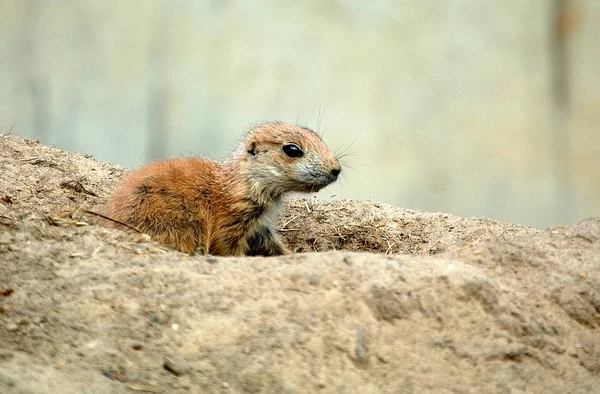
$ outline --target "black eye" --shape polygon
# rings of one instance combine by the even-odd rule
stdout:
[[[287,156],[295,158],[303,156],[303,152],[300,147],[294,144],[285,144],[282,149],[283,151]]]

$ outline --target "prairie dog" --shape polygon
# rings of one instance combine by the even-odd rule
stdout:
[[[106,216],[132,226],[159,242],[186,253],[218,255],[260,255],[269,256],[289,253],[276,232],[275,225],[282,206],[282,196],[289,192],[315,192],[336,181],[342,169],[340,162],[315,132],[307,128],[279,122],[261,124],[252,128],[232,155],[223,163],[197,158],[183,158],[156,162],[129,173],[120,184],[109,199],[105,211]],[[123,227],[113,223],[108,224],[115,227]]]

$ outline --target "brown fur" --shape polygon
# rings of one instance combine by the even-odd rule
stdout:
[[[219,255],[276,255],[289,253],[275,232],[275,223],[281,208],[282,195],[289,192],[315,192],[335,181],[341,169],[340,162],[315,133],[309,129],[279,122],[262,124],[253,128],[230,158],[222,164],[198,158],[183,158],[153,163],[128,174],[109,199],[105,212],[106,216],[132,226],[149,235],[157,241],[187,253]],[[291,157],[285,154],[283,146],[295,143],[303,152],[303,157]],[[121,227],[113,222],[107,224],[116,227]]]

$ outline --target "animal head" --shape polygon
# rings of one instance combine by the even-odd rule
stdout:
[[[340,162],[331,150],[327,147],[318,134],[307,128],[280,122],[262,124],[252,128],[236,152],[235,156],[243,173],[247,175],[251,189],[256,192],[265,193],[275,197],[287,192],[315,192],[336,181],[342,169]]]

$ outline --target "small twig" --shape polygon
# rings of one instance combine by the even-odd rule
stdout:
[[[46,236],[46,234],[43,230],[42,226],[37,224],[36,223],[35,227],[42,235]]]
[[[440,244],[440,242],[438,239],[434,244],[429,247],[429,252],[434,252],[439,244]]]
[[[340,238],[346,241],[346,235],[342,234],[338,227],[333,226],[333,228],[334,232],[330,235],[333,237]]]
[[[300,216],[298,215],[297,215],[293,217],[287,221],[282,225],[282,229],[285,229],[286,226],[294,220]]]
[[[98,196],[93,192],[86,189],[85,188],[80,181],[74,180],[71,180],[60,183],[60,187],[70,189],[80,193],[84,193],[95,197]]]
[[[310,214],[312,212],[308,204],[308,202],[305,202],[305,206],[308,213]]]
[[[475,240],[467,243],[462,246],[457,248],[456,250],[462,250],[470,248],[478,244],[481,241],[478,239]]]
[[[4,215],[0,215],[0,224],[7,225],[7,226],[11,224],[15,223],[15,220],[12,218]],[[5,219],[11,222],[8,222],[4,221]]]
[[[33,157],[24,158],[20,160],[20,161],[32,164],[32,165],[39,164],[44,162],[44,160],[37,156],[31,156]]]
[[[319,252],[317,248],[316,247],[316,240],[317,239],[313,240],[312,245],[314,251],[318,253]]]
[[[46,215],[45,218],[48,223],[53,226],[59,226],[58,222],[54,220],[55,219],[48,215]]]
[[[103,246],[100,246],[98,247],[92,252],[91,257],[92,257],[96,256],[98,252],[99,252],[102,247]]]
[[[142,232],[136,228],[127,224],[111,218],[102,214],[90,210],[84,209],[77,209],[76,212],[81,212],[93,215],[104,219],[123,226],[129,229],[134,231],[139,234],[143,234],[143,232]]]
[[[11,135],[16,124],[12,124],[7,132],[3,133],[2,136],[3,137],[9,136]]]
[[[388,248],[385,253],[385,255],[388,255],[392,249],[395,244],[394,242],[389,242],[387,239],[386,241],[388,245]]]

